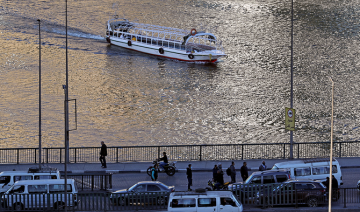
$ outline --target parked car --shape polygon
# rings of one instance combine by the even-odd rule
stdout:
[[[0,193],[4,193],[5,192],[16,182],[22,180],[36,180],[55,179],[60,179],[60,174],[58,170],[54,168],[42,168],[41,170],[37,167],[33,167],[26,171],[6,171],[0,172]]]
[[[295,160],[277,163],[273,166],[272,170],[285,169],[289,171],[291,179],[306,179],[319,180],[324,182],[330,173],[330,158],[316,158],[314,159],[309,159]],[[338,161],[333,157],[332,168],[332,173],[337,180],[339,185],[343,185],[341,167]]]
[[[170,193],[170,197],[168,205],[168,211],[179,212],[209,212],[207,211],[216,212],[220,212],[224,211],[229,212],[243,212],[243,206],[236,198],[231,191],[208,191],[205,189],[196,189],[195,191],[177,192]]]
[[[277,184],[281,183],[290,179],[290,176],[288,171],[284,170],[267,170],[265,171],[258,171],[254,172],[249,176],[245,182],[233,183],[228,186],[228,190],[233,191],[236,195],[241,197],[241,199],[243,203],[246,199],[250,200],[254,198],[259,190],[261,190],[264,184]]]
[[[135,203],[149,203],[161,205],[166,205],[170,192],[175,192],[175,186],[168,186],[158,181],[143,181],[135,184],[127,189],[119,190],[111,193],[110,199],[113,204],[120,205],[127,205]]]
[[[65,205],[64,185],[65,181],[64,179],[49,179],[45,180],[24,180],[15,182],[2,196],[2,207],[5,208],[11,209],[16,211],[43,208],[52,208],[56,209],[63,208]],[[76,183],[73,179],[67,179],[67,206],[76,206],[78,203],[77,195],[78,191]]]
[[[279,205],[286,205],[305,204],[311,207],[316,207],[320,204],[327,202],[327,195],[326,188],[321,181],[315,180],[289,180],[273,187],[268,186],[261,191],[257,192],[257,203],[261,205],[272,205],[270,206]]]

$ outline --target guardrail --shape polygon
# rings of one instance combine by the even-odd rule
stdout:
[[[112,174],[110,173],[100,173],[96,174],[86,173],[67,173],[67,178],[70,179],[74,179],[77,185],[78,189],[83,191],[87,191],[92,190],[90,191],[99,190],[105,190],[112,189]],[[64,177],[64,173],[60,173],[62,174],[62,178]]]
[[[281,206],[292,206],[297,207],[304,205],[311,207],[316,207],[320,205],[324,205],[328,204],[328,196],[329,194],[326,188],[303,188],[301,189],[293,188],[292,185],[281,184],[261,185],[254,185],[250,184],[248,185],[242,185],[235,187],[232,191],[237,198],[245,205],[251,205],[260,207],[264,208],[268,207]],[[360,193],[359,189],[355,188],[339,188],[333,190],[332,195],[332,204],[335,205],[342,206],[346,208],[348,203],[349,204],[355,203],[360,205]],[[308,183],[304,183],[305,185]]]
[[[151,210],[166,210],[168,206],[169,192],[149,192],[123,193],[114,194],[108,193],[68,193],[67,199],[68,211],[120,211],[129,210],[133,211],[144,210],[148,211]],[[289,188],[283,188],[281,196],[271,190],[267,190],[266,195],[259,198],[250,196],[241,196],[241,193],[237,193],[237,199],[241,201],[244,206],[250,206],[262,208],[269,207],[284,206],[297,207],[310,204],[313,207],[325,206],[329,203],[327,196],[320,193],[324,193],[323,189],[319,190],[320,195],[301,199],[303,197],[299,194],[303,191]],[[41,210],[64,211],[64,193],[49,193],[45,194],[35,193],[28,194],[20,193],[14,193],[12,194],[2,194],[1,210],[15,211],[26,211],[39,209]],[[332,199],[332,206],[342,206],[346,208],[348,204],[354,203],[360,206],[360,196],[357,188],[339,188],[340,195]],[[193,203],[188,205],[179,205],[176,207],[191,207],[195,208],[199,203],[194,199]],[[209,211],[213,209],[214,205],[202,207],[209,207]],[[272,185],[271,188],[277,187]],[[188,200],[192,199],[189,196]],[[229,201],[227,204],[232,204]],[[237,192],[233,191],[235,195]],[[250,190],[256,190],[255,188]]]
[[[127,146],[107,147],[108,155],[106,158],[107,162],[113,163],[135,161],[152,161],[162,155],[162,152],[167,152],[169,160],[180,161],[225,160],[273,159],[286,159],[290,158],[290,143],[270,143],[268,144],[225,144],[203,145],[179,145],[157,146]],[[0,161],[3,163],[13,163],[17,164],[26,163],[38,163],[38,148],[4,148],[0,150]],[[320,158],[329,156],[330,142],[310,142],[306,143],[297,143],[293,144],[293,154],[294,158]],[[69,150],[70,163],[99,162],[100,147],[71,147]],[[360,141],[346,141],[344,142],[333,142],[333,157],[360,157]],[[64,163],[64,156],[65,154],[63,146],[56,148],[42,148],[42,155],[43,163]]]

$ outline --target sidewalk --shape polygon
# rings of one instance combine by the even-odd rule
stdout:
[[[71,163],[67,165],[68,172],[75,173],[97,172],[104,173],[133,173],[146,172],[147,168],[152,165],[152,162],[132,162],[112,163],[108,163],[106,169],[102,168],[100,162],[98,163]],[[193,168],[193,172],[211,172],[215,164],[221,163],[224,170],[231,165],[231,161],[192,161],[188,162],[180,161],[176,163],[177,171],[181,172],[185,172],[187,167],[190,162]],[[353,158],[337,158],[342,168],[360,168],[360,157],[355,157]],[[0,164],[0,171],[22,170],[26,170],[30,167],[38,166],[38,164]],[[246,161],[249,171],[253,171],[257,170],[263,160],[257,159],[252,160],[234,161],[236,169],[238,172],[244,161]],[[271,169],[275,163],[288,161],[290,160],[278,159],[274,159],[270,160],[265,160],[268,169]],[[64,164],[53,163],[44,165],[52,167],[59,169],[60,171],[64,171]]]

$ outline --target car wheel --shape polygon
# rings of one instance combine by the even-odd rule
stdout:
[[[118,205],[122,206],[127,205],[127,200],[123,197],[119,197],[118,200]]]
[[[157,204],[160,205],[165,205],[166,200],[165,199],[164,197],[158,197],[157,200]]]
[[[54,204],[54,209],[63,209],[65,205],[65,203],[63,202],[58,202]]]
[[[316,198],[312,197],[308,199],[307,204],[309,207],[317,207],[318,205],[318,200]]]
[[[166,175],[173,176],[175,173],[175,168],[173,167],[169,167],[166,173],[168,174]]]
[[[152,168],[150,166],[147,170],[147,174],[150,176],[151,176]]]
[[[23,204],[19,203],[17,203],[13,205],[14,210],[17,211],[22,211],[23,209]]]

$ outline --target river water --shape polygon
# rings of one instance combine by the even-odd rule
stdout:
[[[70,128],[75,130],[70,132],[70,146],[99,146],[102,139],[109,146],[134,145],[160,145],[289,142],[289,132],[284,130],[285,107],[290,107],[290,51],[291,1],[269,0],[207,0],[202,1],[188,0],[139,0],[125,1],[103,0],[68,0],[68,23],[69,97],[77,102],[77,127],[74,120],[74,103],[70,103]],[[65,60],[65,1],[38,0],[1,0],[0,13],[0,148],[38,147],[39,108],[39,85],[38,24],[37,19],[41,19],[42,68],[42,147],[61,147],[64,143],[64,90],[66,65]],[[356,0],[335,0],[304,1],[294,3],[294,108],[296,112],[296,129],[293,142],[325,142],[330,140],[331,104],[331,84],[329,77],[333,78],[335,84],[334,141],[359,140],[359,65],[359,42],[360,6]],[[107,21],[116,11],[119,16],[145,23],[187,29],[195,28],[212,32],[222,40],[227,57],[215,64],[197,64],[167,60],[108,45],[104,39]]]

